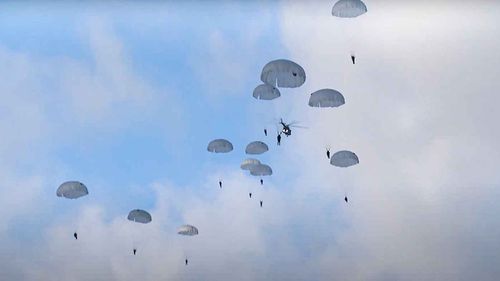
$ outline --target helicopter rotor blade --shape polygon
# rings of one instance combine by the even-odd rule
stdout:
[[[273,123],[280,125],[285,124],[282,119],[282,118],[277,119],[279,118],[273,118],[274,122]]]
[[[288,126],[294,128],[309,129],[309,127],[302,126],[296,125],[290,125]]]

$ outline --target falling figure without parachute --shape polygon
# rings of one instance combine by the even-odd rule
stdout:
[[[76,240],[78,239],[78,236],[76,232],[75,231],[74,235],[73,235]]]
[[[222,181],[219,181],[219,187],[222,188]]]
[[[261,209],[263,205],[263,201],[261,199],[260,204]]]

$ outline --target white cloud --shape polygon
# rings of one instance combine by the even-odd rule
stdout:
[[[169,184],[155,184],[151,186],[157,195],[156,207],[150,211],[153,217],[152,223],[145,225],[132,223],[126,220],[126,214],[107,222],[103,207],[86,205],[72,218],[48,227],[43,239],[43,243],[27,257],[20,262],[21,266],[31,264],[25,268],[27,279],[50,280],[134,280],[138,278],[142,280],[156,280],[160,278],[170,278],[186,280],[196,280],[202,277],[212,279],[216,278],[250,280],[270,274],[272,270],[260,267],[267,257],[276,255],[269,249],[288,249],[285,235],[273,241],[277,246],[270,245],[266,238],[271,232],[279,231],[278,225],[284,222],[274,218],[268,214],[285,215],[280,209],[284,206],[275,191],[265,191],[254,178],[242,176],[239,171],[227,176],[222,191],[209,182],[218,182],[216,178],[208,178],[203,187],[179,189]],[[200,234],[194,237],[183,237],[176,234],[177,227],[183,223],[193,224],[199,228]],[[259,208],[259,199],[263,198],[265,192],[265,208]],[[79,239],[74,241],[72,234],[76,228],[79,233]],[[247,190],[253,190],[254,194],[253,200],[247,197]],[[132,255],[133,244],[138,247],[137,257]],[[184,265],[185,254],[190,259],[189,267]],[[272,189],[273,185],[265,188]]]
[[[490,204],[491,198],[498,198],[499,192],[492,187],[500,184],[495,167],[500,157],[497,149],[500,136],[492,127],[500,116],[492,107],[498,100],[494,93],[499,83],[494,77],[500,57],[494,53],[500,42],[491,38],[500,23],[492,13],[499,6],[479,4],[471,12],[469,4],[453,3],[440,3],[436,12],[429,11],[424,4],[410,3],[395,4],[388,1],[380,3],[368,3],[370,12],[357,20],[344,22],[329,15],[331,3],[317,2],[306,5],[297,2],[285,4],[283,12],[283,37],[291,52],[291,58],[302,64],[309,76],[303,91],[309,93],[324,87],[339,89],[346,96],[346,105],[342,108],[330,110],[307,109],[307,94],[297,97],[294,112],[310,124],[313,130],[296,135],[295,149],[305,163],[302,182],[329,182],[328,186],[337,197],[345,190],[351,198],[348,209],[341,217],[350,224],[348,228],[338,233],[336,243],[332,243],[320,259],[322,266],[318,268],[324,280],[333,275],[344,280],[440,280],[444,279],[465,280],[476,278],[483,280],[495,280],[499,273],[495,266],[479,257],[500,258],[493,249],[500,241],[484,232],[485,214],[498,212],[498,208]],[[317,162],[324,159],[324,145],[330,145],[333,151],[348,148],[360,155],[361,165],[342,171]],[[350,65],[349,55],[353,48],[357,56],[357,65]],[[497,233],[500,225],[488,219],[488,227]],[[347,42],[342,29],[350,29],[353,33]]]
[[[51,203],[44,199],[55,196],[55,179],[64,178],[68,168],[58,162],[53,153],[56,148],[71,142],[83,143],[82,138],[93,140],[89,135],[102,131],[121,131],[142,118],[147,118],[151,112],[162,112],[165,119],[164,123],[174,132],[179,132],[182,127],[182,121],[175,119],[182,114],[182,110],[176,105],[176,99],[170,99],[170,93],[161,91],[134,71],[129,56],[121,42],[110,28],[110,24],[99,18],[93,17],[81,31],[85,42],[89,42],[91,62],[81,59],[66,57],[45,57],[14,51],[0,46],[0,64],[2,64],[0,90],[2,101],[0,108],[0,168],[0,204],[4,206],[0,214],[3,220],[0,235],[8,240],[7,233],[12,227],[19,227],[15,220],[21,216],[30,217],[36,214],[44,214]],[[176,134],[172,134],[171,140],[175,140]]]
[[[94,122],[111,118],[116,114],[124,109],[144,108],[151,100],[157,91],[142,78],[134,72],[132,63],[122,43],[110,28],[110,24],[98,17],[93,17],[88,21],[88,25],[84,30],[85,38],[89,43],[92,56],[92,63],[88,64],[79,61],[67,60],[61,66],[61,75],[59,84],[64,95],[71,98],[70,112],[81,120]]]
[[[499,113],[495,110],[498,66],[498,41],[489,38],[499,24],[492,11],[479,9],[472,19],[465,17],[467,11],[456,8],[440,13],[430,13],[418,7],[391,9],[389,3],[368,3],[370,12],[359,19],[358,32],[351,40],[358,56],[358,64],[352,67],[349,60],[350,45],[342,41],[340,26],[330,14],[331,3],[305,3],[291,2],[285,4],[282,16],[282,37],[291,54],[291,58],[304,66],[308,77],[305,87],[282,96],[284,105],[277,106],[309,126],[309,130],[297,130],[278,148],[272,146],[270,162],[275,173],[262,188],[256,180],[226,167],[204,178],[201,185],[180,187],[156,182],[150,187],[156,195],[155,207],[151,211],[154,222],[148,225],[135,225],[125,219],[126,213],[109,221],[105,206],[87,205],[46,227],[39,244],[21,257],[2,261],[6,278],[22,280],[155,280],[163,279],[207,280],[329,280],[333,278],[345,280],[496,280],[499,274],[497,267],[500,226],[497,219],[500,178],[495,168],[500,157],[497,147],[500,136],[494,128]],[[94,94],[72,92],[70,102],[86,113],[76,116],[87,123],[87,112],[102,121],[113,114],[106,112],[121,103],[131,103],[152,97],[139,91],[150,87],[142,80],[134,76],[123,54],[123,46],[98,23],[90,41],[99,60],[94,69],[83,66],[66,68],[87,77],[77,79],[79,84],[93,84]],[[345,93],[346,105],[338,109],[320,110],[307,108],[308,93],[323,87],[335,88]],[[346,169],[337,169],[329,165],[324,150],[328,144],[333,150],[350,149],[360,155],[361,165]],[[174,231],[182,222],[198,226],[201,235],[182,240]],[[30,130],[31,118],[23,126],[28,130],[18,139],[35,138],[46,141],[45,130]],[[35,76],[18,74],[7,80],[21,79],[23,87],[39,84]],[[41,120],[51,119],[51,115],[41,109],[30,111]],[[35,178],[27,183],[36,191],[42,181]],[[218,174],[224,174],[224,189],[217,188]],[[134,238],[139,249],[137,257],[130,254]],[[81,238],[74,242],[71,234],[76,226]],[[189,254],[190,266],[183,266],[184,254]],[[214,34],[214,46],[225,40]],[[34,92],[22,91],[22,102]],[[349,204],[342,203],[344,192],[350,196]],[[264,198],[264,209],[258,206],[259,198]],[[248,199],[248,191],[254,191],[254,199]],[[21,74],[38,68],[25,67]],[[45,103],[34,100],[33,108]],[[110,47],[116,48],[116,53],[108,53]]]
[[[272,11],[263,3],[249,5],[240,3],[228,3],[220,4],[220,9],[224,9],[228,12],[240,15],[244,19],[239,27],[231,26],[231,22],[224,17],[223,20],[227,21],[227,25],[210,28],[201,41],[200,54],[194,55],[191,64],[193,72],[200,81],[204,87],[203,93],[212,98],[247,95],[251,95],[253,89],[245,87],[254,80],[257,84],[260,80],[259,72],[265,61],[260,52],[262,48],[260,44],[264,44],[263,36],[269,33],[272,24],[276,22]],[[277,46],[277,42],[272,42],[268,49]],[[255,68],[256,61],[263,63]],[[216,21],[219,25],[226,22],[221,22]],[[258,19],[253,17],[258,15]]]

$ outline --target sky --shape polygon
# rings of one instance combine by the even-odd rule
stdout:
[[[499,280],[500,249],[500,176],[498,172],[500,134],[496,120],[500,119],[496,89],[500,88],[500,38],[500,5],[492,1],[364,1],[369,12],[351,21],[331,16],[332,1],[172,1],[63,3],[59,2],[0,2],[0,206],[0,252],[0,280],[428,280]],[[272,101],[258,101],[251,97],[265,63],[275,59],[291,59],[306,69],[306,83],[297,89],[281,89],[281,97]],[[271,150],[258,158],[273,167],[273,175],[263,183],[239,169],[247,142],[264,140]],[[337,108],[320,109],[307,107],[309,94],[321,88],[333,88],[343,93],[347,104]],[[79,180],[87,185],[90,194],[75,201],[56,197],[57,186],[68,180]],[[324,151],[352,150],[359,156],[361,164],[344,169],[331,166]],[[307,129],[296,129],[277,146],[275,140],[277,119],[297,120]],[[206,152],[208,142],[219,137],[231,140],[235,149],[226,155]],[[126,220],[129,211],[137,208],[149,211],[154,221],[143,226]],[[175,232],[181,224],[194,224],[201,233],[196,237],[182,237]],[[350,54],[356,54],[356,66],[351,63]]]

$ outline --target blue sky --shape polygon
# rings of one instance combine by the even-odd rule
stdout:
[[[0,32],[5,48],[37,58],[69,58],[87,65],[92,70],[95,62],[85,34],[93,21],[100,21],[122,46],[127,60],[134,73],[158,91],[155,95],[165,103],[154,105],[153,111],[144,116],[140,113],[122,114],[120,128],[109,132],[107,127],[95,129],[94,124],[64,124],[76,136],[54,146],[50,157],[65,166],[69,171],[65,177],[98,182],[106,187],[105,194],[121,193],[124,201],[131,196],[124,187],[135,186],[143,188],[156,179],[164,177],[177,184],[197,183],[204,170],[208,169],[207,161],[218,161],[235,165],[241,160],[245,143],[255,137],[261,137],[261,131],[247,132],[253,120],[249,120],[252,88],[259,82],[260,69],[270,58],[286,56],[286,51],[279,42],[278,21],[273,15],[278,7],[278,2],[255,4],[233,4],[229,2],[218,5],[202,4],[194,2],[186,4],[147,4],[83,5],[71,4],[63,5],[51,4],[45,5],[5,4]],[[225,137],[235,142],[236,152],[223,157],[210,155],[205,150],[209,139]],[[226,80],[223,73],[217,73],[226,61],[238,67],[244,75],[235,82]],[[164,112],[182,111],[182,120],[174,120]],[[142,194],[145,206],[151,206],[153,199],[146,194]],[[247,57],[249,53],[262,53],[257,61]],[[176,97],[171,100],[165,95],[167,91],[175,92]],[[39,93],[51,99],[51,89]],[[180,127],[170,131],[168,126],[178,122]],[[53,112],[49,118],[58,118],[58,112]],[[255,32],[254,25],[263,26]],[[214,94],[203,94],[208,91]]]
[[[0,227],[0,280],[200,280],[331,280],[331,275],[346,280],[497,280],[500,227],[497,218],[500,178],[497,171],[499,134],[496,129],[498,74],[500,40],[496,39],[499,5],[486,1],[473,5],[454,1],[439,1],[431,13],[423,2],[365,1],[370,12],[350,22],[332,18],[330,1],[188,2],[106,3],[1,3],[0,8],[0,199],[2,223]],[[281,98],[268,103],[251,98],[252,91],[260,82],[260,71],[268,61],[280,58],[292,59],[304,67],[308,79],[300,89],[283,89]],[[255,140],[267,141],[271,150],[259,158],[273,167],[274,175],[265,179],[265,187],[239,169],[246,143]],[[340,108],[324,110],[307,107],[308,94],[321,88],[332,88],[343,92],[347,103]],[[325,148],[354,150],[360,158],[360,165],[346,169],[333,168],[325,158]],[[59,183],[79,179],[89,187],[90,195],[77,201],[64,200],[54,195]],[[275,141],[275,117],[299,121],[309,129],[298,129],[277,148]],[[233,142],[236,150],[223,156],[206,152],[209,140],[225,137]],[[139,227],[125,220],[129,209],[144,208],[153,214],[153,223]],[[201,235],[187,241],[180,240],[175,228],[184,222],[198,226]],[[130,253],[132,243],[140,245],[138,257]],[[350,64],[350,51],[356,51],[357,65]],[[76,228],[81,236],[77,242],[71,237]],[[190,256],[190,266],[182,264],[187,252]],[[218,189],[218,179],[224,180],[224,189]],[[349,195],[349,205],[342,200]]]

